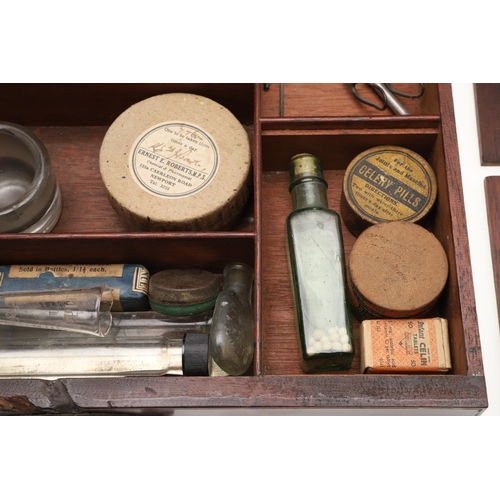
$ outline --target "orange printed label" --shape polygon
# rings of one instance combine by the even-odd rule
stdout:
[[[397,321],[375,320],[371,322],[371,329],[374,372],[401,371],[437,371],[440,367],[436,337],[435,322],[415,319],[405,321]]]

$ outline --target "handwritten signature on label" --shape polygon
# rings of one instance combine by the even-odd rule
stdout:
[[[188,196],[205,188],[215,176],[218,169],[219,159],[217,146],[211,137],[204,131],[183,123],[168,122],[156,125],[144,133],[139,137],[131,150],[131,165],[134,180],[146,191],[162,197],[173,198]]]

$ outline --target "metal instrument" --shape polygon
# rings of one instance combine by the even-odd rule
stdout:
[[[350,83],[348,84],[354,96],[361,102],[382,111],[388,108],[398,115],[409,115],[411,114],[398,98],[399,97],[414,99],[420,98],[423,94],[425,90],[424,85],[420,83],[418,92],[414,94],[405,93],[397,90],[390,83],[368,83],[364,84]],[[357,88],[357,85],[366,85],[382,100],[382,104],[378,104],[360,95]]]

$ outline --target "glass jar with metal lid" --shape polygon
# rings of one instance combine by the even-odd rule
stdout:
[[[0,233],[46,233],[52,231],[60,216],[62,208],[61,194],[51,165],[49,156],[44,144],[30,131],[24,127],[8,122],[0,122]]]

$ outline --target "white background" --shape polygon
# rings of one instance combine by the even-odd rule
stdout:
[[[496,454],[500,441],[499,421],[487,417],[500,415],[500,340],[484,194],[484,176],[500,174],[500,167],[480,167],[473,85],[453,83],[458,140],[482,352],[490,405],[481,418],[453,417],[318,417],[278,418],[271,417],[183,418],[35,417],[2,419],[2,456],[0,460],[5,498],[34,494],[40,499],[79,498],[217,498],[234,497],[238,499],[364,497],[372,499],[403,495],[406,500],[428,498],[498,498],[498,470]],[[369,81],[412,82],[499,82],[498,45],[498,16],[490,1],[460,2],[426,1],[408,5],[402,2],[328,2],[313,0],[297,4],[257,0],[244,4],[214,1],[116,3],[90,0],[82,4],[50,0],[36,3],[12,2],[2,5],[2,38],[5,42],[0,69],[0,82],[358,82]]]
[[[452,84],[462,178],[473,277],[482,351],[487,387],[489,406],[483,415],[500,415],[500,338],[494,280],[493,275],[485,197],[484,182],[485,177],[500,175],[500,166],[481,166],[473,84]]]

